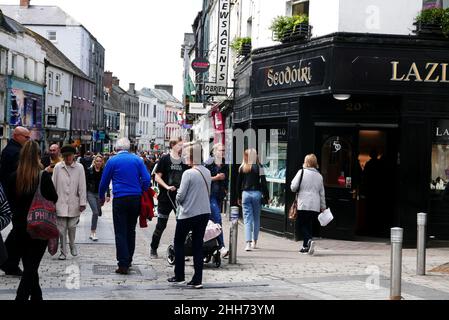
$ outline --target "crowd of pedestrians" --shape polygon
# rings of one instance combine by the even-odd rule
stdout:
[[[142,152],[131,152],[130,141],[126,138],[118,139],[114,153],[107,154],[79,153],[74,146],[53,144],[45,154],[41,156],[39,144],[31,140],[30,131],[18,126],[1,155],[0,166],[0,231],[12,221],[12,228],[4,243],[0,234],[0,268],[7,275],[20,276],[21,280],[17,292],[16,300],[42,300],[38,271],[39,265],[49,241],[33,239],[27,232],[27,215],[35,193],[38,189],[44,198],[55,203],[59,236],[59,260],[66,260],[68,256],[67,243],[72,257],[77,257],[76,230],[81,215],[89,205],[92,211],[90,241],[98,241],[97,230],[98,220],[102,215],[102,206],[111,199],[117,263],[116,273],[126,275],[132,266],[136,242],[136,224],[141,212],[142,195],[149,191],[155,195],[157,222],[151,239],[150,258],[158,258],[158,248],[171,213],[175,212],[177,224],[173,241],[175,258],[174,276],[167,280],[171,283],[185,283],[185,240],[191,233],[194,270],[194,275],[187,285],[196,288],[202,288],[203,254],[203,238],[209,220],[216,224],[222,225],[223,204],[229,189],[230,166],[225,163],[225,146],[220,143],[214,145],[209,158],[203,159],[202,145],[195,143],[186,143],[180,138],[170,140],[168,153],[159,155]],[[246,243],[245,250],[250,251],[258,248],[261,206],[270,202],[264,170],[255,149],[246,149],[237,175],[236,186],[238,203],[242,208]],[[316,156],[309,155],[291,185],[292,192],[299,192],[298,210],[299,216],[298,226],[304,235],[304,242],[300,252],[313,254],[313,243],[310,230],[312,217],[325,209],[323,180],[317,169]],[[223,231],[216,239],[221,256],[226,259],[229,252],[224,243]],[[22,259],[23,271],[18,267]]]

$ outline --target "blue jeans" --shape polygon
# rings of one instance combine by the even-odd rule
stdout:
[[[192,247],[194,266],[194,275],[192,279],[194,283],[202,284],[203,264],[204,264],[203,257],[203,239],[209,216],[207,213],[190,218],[177,220],[174,242],[175,258],[175,266],[174,270],[176,279],[183,280],[185,279],[185,243],[188,233],[192,230]]]
[[[117,198],[113,199],[113,218],[115,237],[117,258],[119,267],[127,268],[131,265],[135,248],[135,242],[137,218],[139,217],[141,204],[140,202],[141,196],[130,196],[128,197]]]
[[[91,230],[91,231],[95,231],[97,229],[98,217],[102,215],[102,210],[101,206],[99,202],[99,193],[95,194],[91,192],[87,192],[87,199],[92,211]]]
[[[242,198],[242,204],[243,214],[245,229],[245,234],[246,242],[249,242],[253,240],[257,242],[260,228],[260,223],[261,201],[262,195],[260,191],[243,191]]]
[[[221,207],[221,202],[220,200],[217,196],[211,195],[210,202],[211,211],[210,218],[214,223],[218,223],[221,227],[222,226]],[[218,242],[220,249],[224,247],[224,243],[223,230],[222,232],[218,238]]]

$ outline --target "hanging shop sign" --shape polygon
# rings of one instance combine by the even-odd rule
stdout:
[[[210,64],[208,60],[203,57],[199,57],[193,60],[191,65],[193,70],[198,73],[204,73],[208,71],[210,67]]]
[[[227,88],[229,56],[229,43],[230,21],[230,0],[219,0],[218,23],[217,53],[216,72],[216,81],[212,83],[212,82],[205,83],[204,90],[204,95],[227,95]]]

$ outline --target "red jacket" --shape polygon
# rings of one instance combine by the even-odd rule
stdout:
[[[147,223],[147,219],[151,221],[154,216],[154,203],[153,198],[156,193],[151,187],[141,195],[141,209],[139,219],[139,223],[141,228],[145,228],[148,227]]]

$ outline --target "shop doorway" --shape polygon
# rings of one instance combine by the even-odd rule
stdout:
[[[351,240],[358,236],[387,238],[390,230],[397,215],[397,204],[398,194],[397,182],[399,141],[397,128],[389,127],[359,127],[355,126],[341,127],[317,126],[316,131],[316,150],[325,187],[327,204],[334,214],[334,221],[327,227],[322,229],[321,235],[327,237]]]

